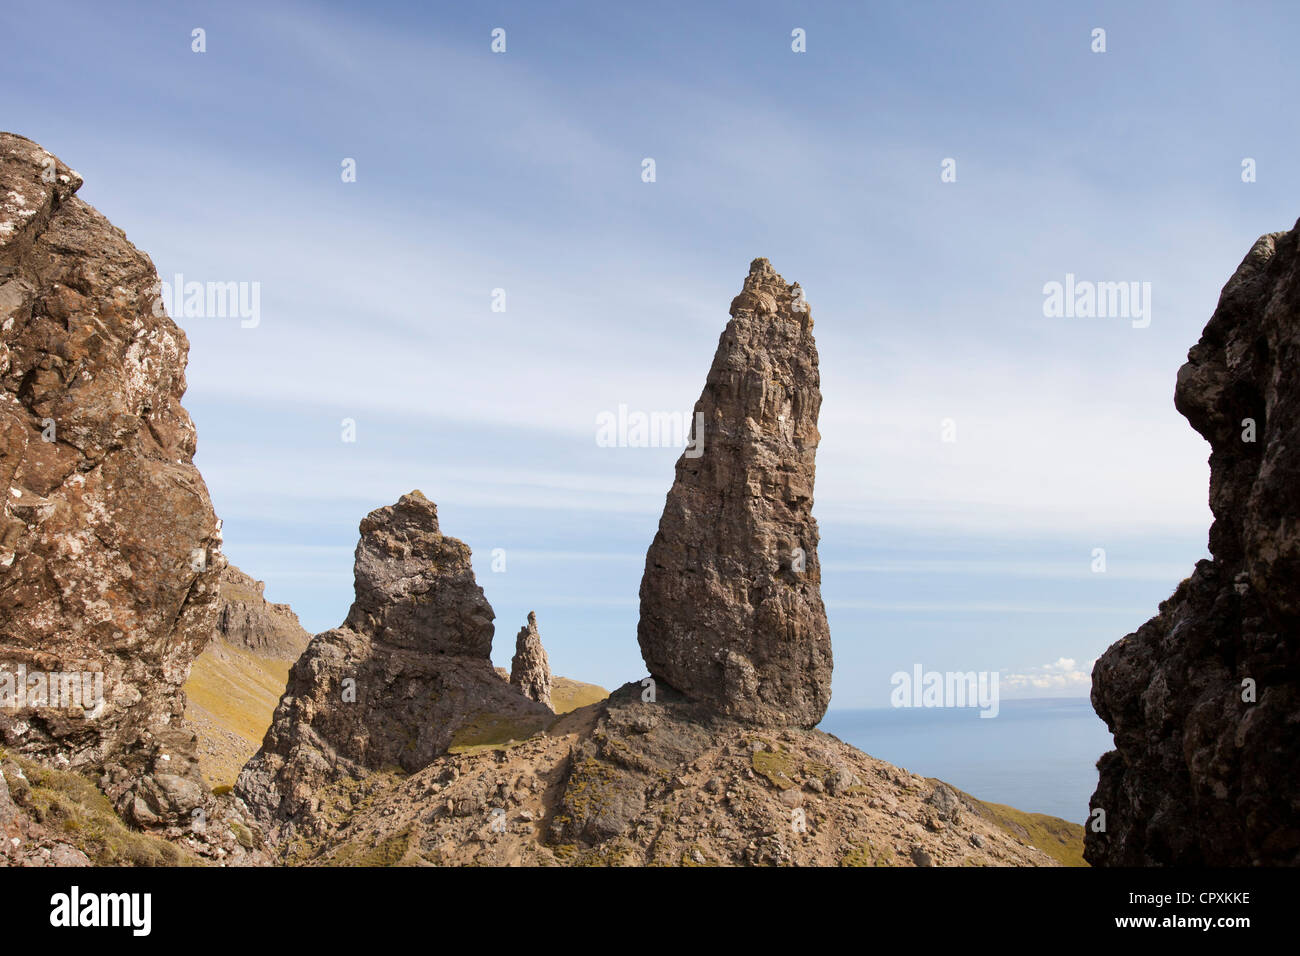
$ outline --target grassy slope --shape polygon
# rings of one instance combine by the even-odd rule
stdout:
[[[189,703],[221,717],[225,727],[256,746],[259,746],[285,687],[292,662],[264,658],[246,650],[223,644],[218,653],[201,655],[194,665],[185,688]]]
[[[201,865],[200,861],[163,839],[132,831],[119,818],[107,798],[90,779],[77,773],[54,770],[20,756],[0,751],[0,757],[12,760],[20,766],[29,784],[24,788],[18,780],[9,780],[11,793],[20,788],[28,791],[18,799],[30,816],[60,840],[84,852],[96,866],[160,866]]]
[[[184,689],[187,695],[186,718],[200,738],[201,768],[205,778],[212,786],[233,784],[240,769],[259,747],[286,684],[291,661],[263,657],[245,649],[232,646],[218,640],[196,660]]]
[[[470,754],[492,749],[501,749],[528,738],[554,722],[551,718],[533,718],[514,720],[483,713],[456,732],[448,752],[455,754]],[[552,683],[552,708],[557,717],[608,698],[608,691],[597,685],[584,683],[561,677],[554,677]]]
[[[979,800],[961,791],[957,791],[979,809],[982,816],[1017,838],[1043,851],[1063,865],[1077,867],[1088,866],[1083,858],[1083,839],[1084,831],[1082,825],[1044,814],[1027,812],[1009,806]]]
[[[609,692],[600,686],[581,682],[562,677],[554,677],[552,687],[552,709],[557,714],[564,714],[604,699],[609,696]]]
[[[190,699],[186,714],[202,737],[214,742],[221,753],[203,758],[203,772],[211,785],[232,784],[240,768],[259,746],[284,688],[291,662],[270,659],[224,644],[198,658],[185,689]],[[982,801],[964,794],[986,819],[1067,866],[1083,866],[1083,826],[1044,814],[1026,812],[1004,805]],[[470,725],[458,738],[452,752],[470,752],[499,746],[509,740],[526,738],[539,728],[533,724],[518,728],[499,726],[488,720],[488,726]],[[598,686],[556,676],[552,689],[552,703],[555,714],[564,714],[607,698],[609,692]],[[236,736],[238,743],[213,732],[214,726]]]

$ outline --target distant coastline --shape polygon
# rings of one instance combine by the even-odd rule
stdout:
[[[941,778],[983,800],[1007,804],[1024,811],[1043,813],[1081,824],[1087,817],[1088,801],[1097,783],[1096,759],[1114,746],[1104,724],[1095,714],[1087,697],[1004,699],[997,719],[981,720],[977,708],[830,708],[818,728],[876,757],[925,776]]]

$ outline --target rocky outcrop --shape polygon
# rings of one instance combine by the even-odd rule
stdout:
[[[755,259],[740,295],[735,298],[701,397],[695,406],[693,443],[680,458],[657,533],[648,552],[642,584],[638,640],[651,676],[726,715],[759,724],[813,727],[824,715],[830,696],[832,657],[829,630],[820,592],[817,523],[811,514],[821,398],[812,316],[797,284],[787,284],[764,259]]]
[[[1210,444],[1210,504],[1215,518],[1208,538],[1213,560],[1202,560],[1151,620],[1110,648],[1094,666],[1092,702],[1114,735],[1115,749],[1099,759],[1099,784],[1091,804],[1098,826],[1088,827],[1085,858],[1094,865],[1195,865],[1300,864],[1300,380],[1300,262],[1298,229],[1260,238],[1225,286],[1213,316],[1178,374],[1174,405]]]
[[[288,604],[266,602],[264,595],[265,583],[252,578],[236,567],[228,564],[221,572],[218,611],[215,636],[229,645],[244,648],[265,657],[297,659],[311,639]]]
[[[530,611],[527,624],[517,635],[515,653],[512,660],[510,683],[525,696],[550,708],[552,704],[551,698],[552,678],[547,655],[540,638],[535,613]]]
[[[248,824],[243,811],[227,798],[212,798],[182,826],[142,832],[127,825],[108,804],[92,780],[76,772],[55,770],[47,764],[12,755],[0,760],[0,866],[187,866],[208,863],[241,866],[271,865],[273,857],[262,848],[255,826]]]
[[[705,419],[702,457],[684,456],[645,570],[641,643],[654,676],[611,693],[551,676],[533,613],[518,636],[510,687],[487,661],[492,615],[469,571],[468,548],[439,534],[434,506],[415,493],[363,521],[357,564],[357,602],[344,627],[316,637],[296,666],[263,748],[240,776],[237,790],[269,825],[273,846],[286,863],[329,865],[1048,865],[1077,859],[1080,827],[1059,821],[1046,827],[884,763],[814,729],[829,697],[830,646],[819,590],[816,525],[810,514],[819,391],[811,327],[800,293],[756,259],[698,407]],[[345,677],[356,676],[357,704],[340,704]],[[558,716],[536,703],[552,696]]]
[[[0,671],[98,675],[80,685],[103,690],[70,706],[64,697],[29,697],[25,708],[0,708],[0,734],[6,747],[56,766],[99,772],[105,790],[128,820],[158,826],[186,822],[206,793],[193,766],[193,736],[184,728],[182,683],[214,628],[221,558],[219,526],[202,478],[193,463],[196,430],[182,405],[188,346],[186,336],[167,316],[158,299],[158,277],[150,260],[98,212],[75,195],[82,177],[33,142],[13,134],[0,134],[0,494]]]
[[[467,545],[441,533],[435,505],[416,490],[390,506],[373,511],[361,523],[355,562],[355,600],[343,626],[317,635],[290,671],[289,682],[260,750],[241,772],[235,790],[270,825],[272,839],[325,827],[318,791],[332,781],[364,779],[369,771],[418,771],[458,741],[472,746],[478,734],[509,725],[525,738],[552,718],[549,708],[520,694],[497,674],[490,661],[494,614],[474,577]]]

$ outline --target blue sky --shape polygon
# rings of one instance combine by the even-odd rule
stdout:
[[[824,393],[815,508],[836,662],[833,707],[886,705],[895,670],[999,670],[1004,696],[1086,694],[1087,663],[1150,616],[1206,549],[1208,447],[1172,409],[1174,375],[1214,307],[1219,290],[1258,234],[1292,226],[1299,145],[1291,102],[1297,14],[1285,4],[916,4],[365,4],[62,4],[55,30],[42,3],[8,0],[0,14],[7,77],[0,87],[0,126],[33,138],[86,176],[82,193],[151,256],[164,278],[260,283],[261,322],[177,317],[191,339],[186,405],[199,428],[198,462],[225,523],[226,553],[317,631],[340,623],[351,600],[351,561],[360,517],[418,487],[438,503],[444,531],[466,541],[497,617],[496,661],[506,665],[527,611],[535,610],[556,672],[611,687],[644,673],[636,643],[637,588],[678,450],[597,447],[594,422],[603,410],[688,411],[698,396],[732,298],[756,255],[804,287],[816,321]],[[1070,273],[1091,281],[1151,282],[1151,325],[1137,329],[1125,318],[1045,318],[1043,286]],[[791,51],[792,29],[806,30],[807,53]],[[956,159],[957,181],[940,182],[943,159]],[[192,29],[206,30],[206,53],[191,52]],[[1090,51],[1095,27],[1106,29],[1106,53]],[[1092,572],[1093,548],[1106,549],[1107,572]],[[343,159],[356,159],[357,182],[341,181]],[[357,441],[341,441],[342,419],[356,420]],[[489,49],[496,27],[506,29],[506,53]],[[1245,157],[1256,160],[1257,182],[1241,182]],[[641,181],[643,158],[656,160],[656,182]],[[506,571],[491,571],[492,548],[505,549]],[[955,422],[957,441],[941,442],[942,420]],[[506,289],[506,312],[490,309],[496,288]]]

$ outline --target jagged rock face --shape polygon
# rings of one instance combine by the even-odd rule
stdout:
[[[525,696],[550,708],[552,704],[551,697],[552,678],[547,655],[540,638],[535,613],[530,611],[527,625],[519,631],[516,641],[516,652],[512,660],[510,683]]]
[[[679,460],[658,531],[649,550],[642,582],[638,638],[649,672],[692,699],[708,703],[726,715],[756,723],[812,727],[822,718],[829,702],[832,664],[830,634],[820,591],[817,524],[811,513],[821,397],[812,319],[797,284],[787,285],[765,259],[756,259],[735,301],[695,413],[695,444]]]
[[[525,738],[552,717],[548,708],[520,694],[495,671],[490,660],[493,612],[474,579],[468,546],[440,533],[435,505],[417,491],[369,515],[361,522],[361,538],[356,551],[356,600],[343,626],[317,635],[291,669],[288,685],[260,749],[239,775],[236,790],[258,816],[269,823],[272,839],[325,826],[315,794],[323,786],[343,778],[363,778],[369,770],[417,771],[450,746],[460,733],[470,734],[482,723],[518,723]]]
[[[1111,647],[1094,666],[1092,702],[1114,735],[1116,748],[1099,760],[1100,779],[1091,807],[1105,811],[1105,831],[1087,832],[1085,857],[1092,865],[1300,865],[1300,380],[1300,265],[1298,228],[1259,239],[1224,288],[1216,310],[1177,378],[1175,406],[1210,443],[1210,503],[1215,519],[1208,538],[1213,560],[1202,560],[1149,622]]]
[[[252,578],[236,567],[228,564],[221,572],[216,636],[233,646],[242,647],[268,657],[298,657],[311,639],[288,604],[266,602],[264,596],[265,583]]]
[[[151,261],[97,211],[74,195],[82,178],[30,140],[0,132],[0,493],[0,670],[103,673],[103,709],[91,719],[79,708],[0,710],[4,746],[60,766],[102,770],[105,790],[127,817],[148,824],[183,821],[204,791],[190,772],[194,737],[182,727],[183,685],[192,662],[213,632],[221,566],[219,525],[202,478],[193,463],[196,432],[183,406],[188,339],[157,304],[158,278]]]

